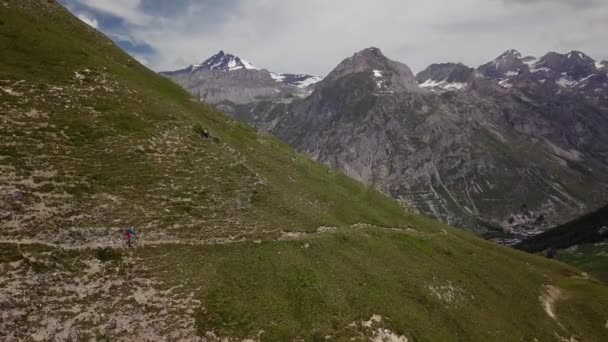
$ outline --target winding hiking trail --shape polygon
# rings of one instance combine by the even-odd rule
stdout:
[[[67,250],[83,250],[101,248],[111,248],[124,249],[128,248],[123,241],[118,239],[113,243],[105,243],[99,242],[87,243],[79,245],[61,244],[39,239],[0,239],[0,244],[34,245],[38,245]],[[219,239],[212,239],[196,241],[172,240],[138,240],[134,247],[150,245],[150,246],[157,245],[179,244],[180,245],[216,245],[225,244],[246,242],[251,240],[241,239],[237,240]]]
[[[0,265],[0,305],[4,305],[6,309],[3,313],[4,321],[0,319],[0,340],[16,340],[29,338],[35,341],[76,339],[83,334],[119,337],[119,341],[137,340],[160,341],[167,336],[176,341],[236,341],[236,338],[217,335],[214,331],[203,331],[204,337],[200,336],[193,313],[205,310],[200,300],[199,288],[169,286],[164,280],[150,276],[150,265],[136,253],[125,253],[115,261],[100,259],[98,254],[88,252],[97,249],[127,249],[119,228],[84,229],[85,234],[74,234],[75,230],[67,230],[54,234],[50,233],[32,238],[0,238],[0,244],[10,244],[19,257],[13,261]],[[150,247],[162,245],[217,245],[243,243],[259,243],[271,241],[293,241],[313,239],[326,234],[370,228],[417,234],[417,230],[410,228],[384,228],[361,224],[348,227],[319,227],[315,230],[287,232],[282,230],[258,232],[258,235],[199,239],[169,239],[161,233],[151,232],[140,232],[140,237],[135,247]],[[393,332],[379,326],[366,332],[372,337],[393,338]],[[49,246],[51,251],[29,250],[29,246]],[[24,312],[32,312],[34,319],[26,322]],[[51,312],[66,312],[59,318],[55,317]],[[398,342],[407,341],[405,337],[395,335]],[[79,240],[73,236],[86,236],[88,241]],[[77,256],[63,251],[78,251]],[[32,298],[29,293],[37,293]]]
[[[270,236],[270,238],[222,237],[216,237],[204,239],[171,239],[155,237],[153,232],[149,240],[144,233],[138,237],[134,248],[139,247],[161,245],[188,245],[192,246],[203,245],[223,245],[248,242],[259,243],[266,241],[281,241],[302,240],[314,237],[323,234],[337,231],[358,230],[373,227],[365,224],[356,224],[346,228],[331,227],[323,226],[319,227],[314,231],[288,231],[278,230],[260,232],[265,235]],[[29,238],[13,239],[0,238],[0,244],[37,245],[66,250],[83,250],[103,248],[125,249],[129,248],[121,237],[121,232],[117,229],[112,229],[102,237],[98,235],[99,240],[80,243],[61,243],[53,242],[54,239]],[[373,226],[374,229],[379,229],[407,233],[423,234],[411,227],[401,228],[397,228],[379,227]],[[448,232],[443,231],[437,234],[445,234]]]

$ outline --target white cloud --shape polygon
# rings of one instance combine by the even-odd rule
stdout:
[[[608,1],[583,0],[585,6],[576,7],[568,0],[551,1],[545,0],[524,1],[520,0],[384,0],[380,1],[358,0],[223,0],[182,0],[169,3],[159,0],[77,0],[91,8],[120,17],[128,24],[128,34],[133,41],[144,42],[153,47],[158,53],[145,56],[149,66],[157,70],[175,69],[202,60],[221,49],[237,54],[258,66],[281,72],[325,74],[344,58],[361,49],[371,46],[380,47],[387,56],[406,63],[418,71],[435,62],[462,62],[471,66],[476,66],[491,60],[507,49],[515,48],[526,54],[541,55],[551,50],[559,52],[581,50],[598,59],[605,58],[608,52],[603,43],[608,27]],[[161,4],[165,6],[182,7],[182,11],[163,12]],[[159,11],[143,11],[142,7],[157,8]]]
[[[143,25],[150,24],[152,18],[144,14],[140,9],[141,0],[78,0],[79,3],[102,12],[108,14],[118,17],[133,25]]]
[[[149,66],[150,64],[150,62],[144,57],[140,55],[134,54],[133,57],[134,58],[142,64],[146,66]]]
[[[96,18],[85,13],[77,13],[76,15],[79,19],[87,24],[92,27],[96,29],[100,28],[99,27],[98,21]]]

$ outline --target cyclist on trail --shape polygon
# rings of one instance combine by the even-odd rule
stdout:
[[[133,226],[132,226],[128,228],[125,233],[125,240],[128,247],[131,247],[134,240],[135,240],[136,236],[135,230]]]

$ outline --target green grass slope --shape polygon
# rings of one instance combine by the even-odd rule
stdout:
[[[17,185],[22,194],[12,219],[33,236],[69,226],[116,226],[133,224],[146,231],[159,230],[181,236],[212,237],[280,229],[315,229],[320,225],[347,225],[362,221],[389,226],[403,224],[402,208],[382,195],[308,160],[277,140],[228,119],[209,107],[194,103],[186,92],[142,66],[108,41],[104,36],[82,24],[56,5],[43,2],[25,1],[3,6],[0,42],[0,97],[4,114],[1,128],[0,149],[4,185]],[[41,211],[40,198],[46,201]]]
[[[580,218],[557,227],[523,241],[514,247],[518,249],[533,253],[543,253],[550,256],[578,267],[596,276],[608,284],[608,205]]]
[[[608,339],[608,288],[571,266],[495,245],[428,219],[407,212],[394,201],[305,158],[272,137],[262,135],[193,100],[181,89],[137,63],[97,32],[85,26],[53,1],[6,1],[0,8],[0,248],[0,340],[94,340],[305,341],[331,340],[342,341],[559,341],[566,339],[601,341]],[[142,233],[138,249],[120,248],[120,227],[134,223]]]
[[[607,284],[608,284],[608,242],[599,242],[601,243],[584,244],[576,245],[566,249],[558,250],[555,253],[554,258],[563,262],[567,263],[587,272],[593,276]]]

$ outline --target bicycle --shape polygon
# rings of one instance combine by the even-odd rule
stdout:
[[[135,234],[125,237],[124,242],[127,248],[131,248],[136,247],[138,238],[137,237]]]

